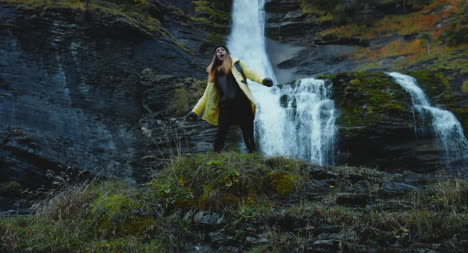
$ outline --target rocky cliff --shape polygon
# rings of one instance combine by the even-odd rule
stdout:
[[[57,3],[17,1],[3,1],[0,5],[0,105],[1,132],[0,163],[2,168],[0,179],[2,185],[18,185],[34,189],[49,182],[45,175],[47,170],[54,171],[69,167],[88,170],[98,174],[143,180],[152,166],[145,163],[145,157],[164,156],[177,153],[167,151],[164,142],[175,141],[168,136],[166,118],[180,116],[188,112],[188,105],[182,109],[175,99],[184,100],[180,93],[180,89],[205,77],[204,70],[211,57],[211,48],[226,31],[228,17],[219,20],[212,14],[217,7],[228,12],[230,7],[221,1],[211,3],[200,1],[148,1],[143,5],[129,1],[66,1]],[[205,151],[203,132],[193,139],[192,151]],[[10,195],[12,191],[17,193],[21,187],[6,187],[1,195]],[[197,123],[185,130],[185,136],[193,128],[202,123]],[[2,197],[0,201],[2,205],[12,202]],[[204,147],[197,150],[196,145]]]
[[[270,59],[280,81],[285,82],[304,77],[358,71],[364,73],[345,73],[328,77],[333,84],[334,99],[340,112],[337,124],[339,128],[338,141],[338,163],[393,169],[409,168],[425,171],[440,167],[441,149],[434,144],[433,136],[416,136],[410,97],[385,74],[372,72],[397,71],[406,72],[417,79],[421,87],[430,98],[431,103],[453,112],[464,127],[465,133],[468,126],[468,97],[466,88],[468,51],[464,45],[467,41],[466,35],[462,35],[466,28],[467,17],[464,11],[467,5],[460,1],[367,1],[271,0],[266,3],[265,7],[267,19],[266,29]],[[430,132],[430,126],[426,126],[425,131]]]

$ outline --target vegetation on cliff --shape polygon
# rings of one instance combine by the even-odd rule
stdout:
[[[126,23],[130,26],[137,26],[142,33],[149,37],[153,37],[153,32],[158,32],[166,37],[169,33],[161,26],[160,17],[160,7],[157,2],[141,0],[127,0],[123,1],[103,0],[88,0],[84,1],[78,0],[52,1],[36,0],[3,0],[3,2],[20,9],[34,12],[40,15],[44,15],[50,12],[65,10],[70,10],[86,14],[88,19],[108,19],[108,23],[117,22]]]
[[[220,0],[216,1],[191,1],[194,8],[196,15],[190,19],[196,22],[201,22],[209,31],[209,39],[212,43],[217,44],[225,43],[224,42],[229,30],[230,15],[229,10],[230,12],[231,5],[230,1],[224,1]]]
[[[89,28],[98,30],[99,34],[121,37],[127,39],[142,38],[163,39],[191,54],[193,54],[184,43],[177,39],[167,25],[167,19],[172,19],[177,20],[182,23],[182,26],[188,26],[199,23],[204,26],[213,28],[209,39],[218,44],[226,32],[229,15],[217,9],[219,4],[213,3],[206,1],[191,1],[194,16],[170,3],[162,2],[158,0],[125,0],[121,1],[111,0],[72,0],[56,1],[34,0],[2,0],[3,6],[17,8],[30,13],[32,17],[45,16],[49,14],[60,13],[81,24],[85,23],[92,24]]]
[[[408,127],[413,124],[411,99],[409,94],[405,91],[389,76],[383,73],[352,72],[326,76],[318,76],[318,78],[329,79],[333,82],[334,99],[340,109],[340,115],[337,120],[337,124],[343,127],[355,127],[359,126],[376,127],[380,125],[393,126]],[[441,106],[453,112],[462,124],[464,128],[468,128],[468,111],[465,106],[462,106],[463,97],[460,93],[454,92],[446,77],[439,72],[423,70],[404,72],[415,78],[420,86],[430,99],[432,104]]]
[[[334,76],[333,81],[334,100],[337,102],[338,106],[341,110],[340,116],[337,120],[337,124],[345,127],[366,126],[373,127],[381,125],[385,125],[389,126],[394,125],[406,126],[411,120],[411,106],[408,94],[397,84],[393,80],[391,77],[383,73],[357,73],[344,73]]]
[[[330,41],[346,41],[359,44],[361,47],[350,54],[350,58],[358,62],[356,70],[361,71],[388,69],[399,70],[416,69],[423,69],[443,73],[455,89],[454,92],[465,92],[462,86],[468,72],[468,64],[467,60],[468,50],[467,46],[468,17],[466,13],[467,2],[459,0],[415,0],[411,1],[391,0],[356,1],[344,1],[302,0],[301,4],[303,11],[317,17],[316,21],[331,22],[331,27],[318,33],[319,39],[323,43]]]
[[[17,217],[4,217],[0,219],[1,247],[8,251],[88,251],[108,252],[127,251],[150,252],[165,250],[194,250],[201,247],[208,249],[225,250],[229,249],[248,250],[252,252],[305,250],[318,249],[331,251],[340,250],[367,252],[371,249],[392,250],[410,249],[455,250],[462,251],[468,247],[467,238],[468,209],[466,205],[468,186],[466,181],[454,178],[437,178],[409,173],[401,174],[390,174],[368,169],[347,167],[325,168],[298,161],[282,158],[266,158],[256,154],[221,153],[179,157],[169,163],[167,168],[155,174],[151,181],[139,187],[117,180],[108,180],[71,186],[62,184],[62,188],[47,199],[35,205],[36,212],[33,216]]]

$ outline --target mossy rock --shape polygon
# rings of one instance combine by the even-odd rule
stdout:
[[[336,74],[331,74],[333,75],[318,75],[314,78],[321,79],[332,79],[336,77]]]
[[[210,21],[215,22],[228,23],[229,21],[230,16],[227,12],[220,9],[220,6],[217,6],[215,2],[214,4],[212,1],[192,1],[193,6],[194,4],[195,12],[199,14],[201,14],[205,16],[210,19]]]
[[[107,237],[112,235],[135,234],[143,231],[154,223],[154,218],[148,215],[138,215],[139,210],[146,209],[142,202],[142,198],[137,194],[136,190],[128,186],[128,184],[120,182],[112,182],[104,185],[100,185],[94,190],[96,197],[90,204],[89,209],[89,218],[88,222],[92,225],[94,232],[97,236],[102,236]]]
[[[104,25],[105,30],[110,30],[115,29],[112,25],[114,22],[128,25],[124,28],[132,31],[141,36],[149,38],[153,38],[153,32],[157,32],[161,35],[165,36],[169,34],[161,24],[158,16],[152,10],[151,6],[142,0],[120,0],[88,1],[86,2],[78,0],[46,1],[36,0],[38,1],[12,0],[8,0],[7,3],[19,9],[26,10],[32,12],[37,13],[41,16],[54,12],[67,15],[71,15],[89,13],[93,16],[93,20],[100,20],[95,24]],[[118,28],[123,28],[119,26]]]
[[[283,195],[293,192],[303,184],[303,179],[309,176],[303,174],[305,162],[296,161],[280,157],[272,158],[265,158],[257,154],[243,154],[227,152],[218,154],[198,154],[194,157],[182,157],[166,169],[158,173],[150,184],[157,197],[158,201],[168,208],[172,212],[177,211],[173,203],[184,203],[191,205],[191,198],[185,199],[188,193],[193,197],[194,209],[217,211],[236,210],[239,206],[247,204],[257,204],[271,197],[273,193]],[[178,182],[184,181],[183,186]]]
[[[213,44],[220,44],[224,42],[227,35],[229,31],[230,13],[230,8],[231,4],[228,4],[223,1],[192,1],[193,6],[197,17],[192,17],[192,21],[203,23],[205,29],[209,30],[209,41]]]
[[[411,124],[411,104],[409,95],[397,84],[395,83],[391,77],[383,73],[362,73],[356,72],[354,73],[343,73],[335,76],[333,80],[333,95],[340,111],[337,124],[343,127],[369,127],[390,125],[393,126],[397,124],[404,126]]]
[[[465,80],[463,83],[463,84],[460,89],[462,89],[460,90],[464,93],[468,93],[468,80]]]
[[[457,90],[453,90],[449,83],[448,79],[441,73],[432,71],[420,70],[418,71],[412,71],[405,73],[415,78],[420,86],[427,95],[429,99],[431,104],[436,106],[441,105],[446,109],[454,113],[457,118],[466,130],[468,127],[468,106],[464,106],[466,98]],[[460,90],[463,92],[463,85]]]
[[[446,90],[450,90],[449,82],[441,73],[423,70],[419,70],[417,71],[413,71],[405,72],[405,74],[409,75],[416,79],[420,86],[429,97],[434,97],[439,95]]]
[[[185,210],[189,210],[195,207],[195,202],[193,198],[177,198],[174,205],[175,209],[180,209],[178,208]]]
[[[241,203],[241,199],[240,197],[230,193],[225,193],[227,194],[223,194],[222,198],[220,199],[222,206],[227,207],[236,207],[240,205]]]
[[[174,114],[178,116],[184,115],[191,110],[196,103],[202,96],[206,86],[206,81],[203,81],[190,78],[186,78],[183,82],[176,83],[174,86],[176,87],[173,94],[173,99],[172,99],[168,109],[170,114]]]
[[[271,172],[267,174],[269,179],[272,190],[276,193],[280,195],[286,195],[291,193],[295,191],[296,187],[295,182],[298,178],[294,175],[283,172]]]
[[[468,106],[463,106],[465,107],[457,108],[452,109],[452,111],[455,115],[462,125],[464,129],[468,129]]]

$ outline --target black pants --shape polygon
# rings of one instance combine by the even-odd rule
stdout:
[[[239,124],[242,132],[243,138],[249,152],[256,152],[256,145],[254,139],[254,115],[252,111],[250,102],[246,102],[234,105],[225,105],[220,108],[218,127],[218,131],[215,138],[214,145],[214,152],[220,152],[224,148],[224,144],[225,138],[228,132],[230,125]]]

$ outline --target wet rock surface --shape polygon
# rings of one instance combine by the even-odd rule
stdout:
[[[96,12],[91,19],[84,18],[83,13],[72,9],[51,9],[38,15],[37,10],[20,10],[0,3],[0,22],[7,24],[0,32],[0,68],[0,130],[1,134],[0,161],[2,165],[1,183],[16,182],[24,188],[34,189],[50,182],[45,175],[47,170],[59,171],[68,167],[91,171],[99,175],[109,175],[144,180],[151,165],[147,165],[143,158],[158,153],[158,146],[142,132],[144,118],[165,119],[164,109],[171,104],[174,89],[170,86],[188,77],[201,79],[205,77],[203,69],[209,60],[200,48],[207,43],[207,33],[201,31],[200,24],[194,24],[187,28],[171,20],[183,19],[185,14],[170,8],[169,4],[156,1],[159,7],[164,9],[164,16],[154,15],[162,20],[168,20],[165,24],[169,32],[189,29],[191,33],[180,33],[177,38],[189,45],[187,49],[176,42],[174,37],[156,32],[149,35],[134,24],[125,22],[105,13]],[[148,68],[162,76],[151,83],[140,78],[142,71]],[[158,129],[155,136],[164,136],[164,130]],[[160,85],[156,91],[150,88]],[[175,149],[170,155],[176,154]]]
[[[331,40],[327,41],[316,35],[321,31],[331,27],[331,23],[316,21],[316,16],[309,14],[304,14],[300,5],[300,1],[294,0],[272,0],[265,3],[266,19],[266,26],[265,24],[266,35],[270,38],[267,42],[267,48],[274,71],[279,82],[283,83],[320,74],[328,74],[352,71],[355,67],[355,61],[346,56],[352,51],[360,47],[358,43]]]
[[[406,92],[385,73],[344,73],[332,76],[333,98],[337,105],[339,115],[337,120],[338,132],[338,143],[337,164],[345,163],[356,166],[363,165],[369,167],[395,171],[401,171],[408,169],[423,173],[437,170],[445,165],[443,150],[434,140],[434,135],[431,124],[427,122],[423,124],[415,122],[410,95]],[[441,94],[441,90],[432,94],[437,94]],[[419,135],[415,132],[417,127]]]

